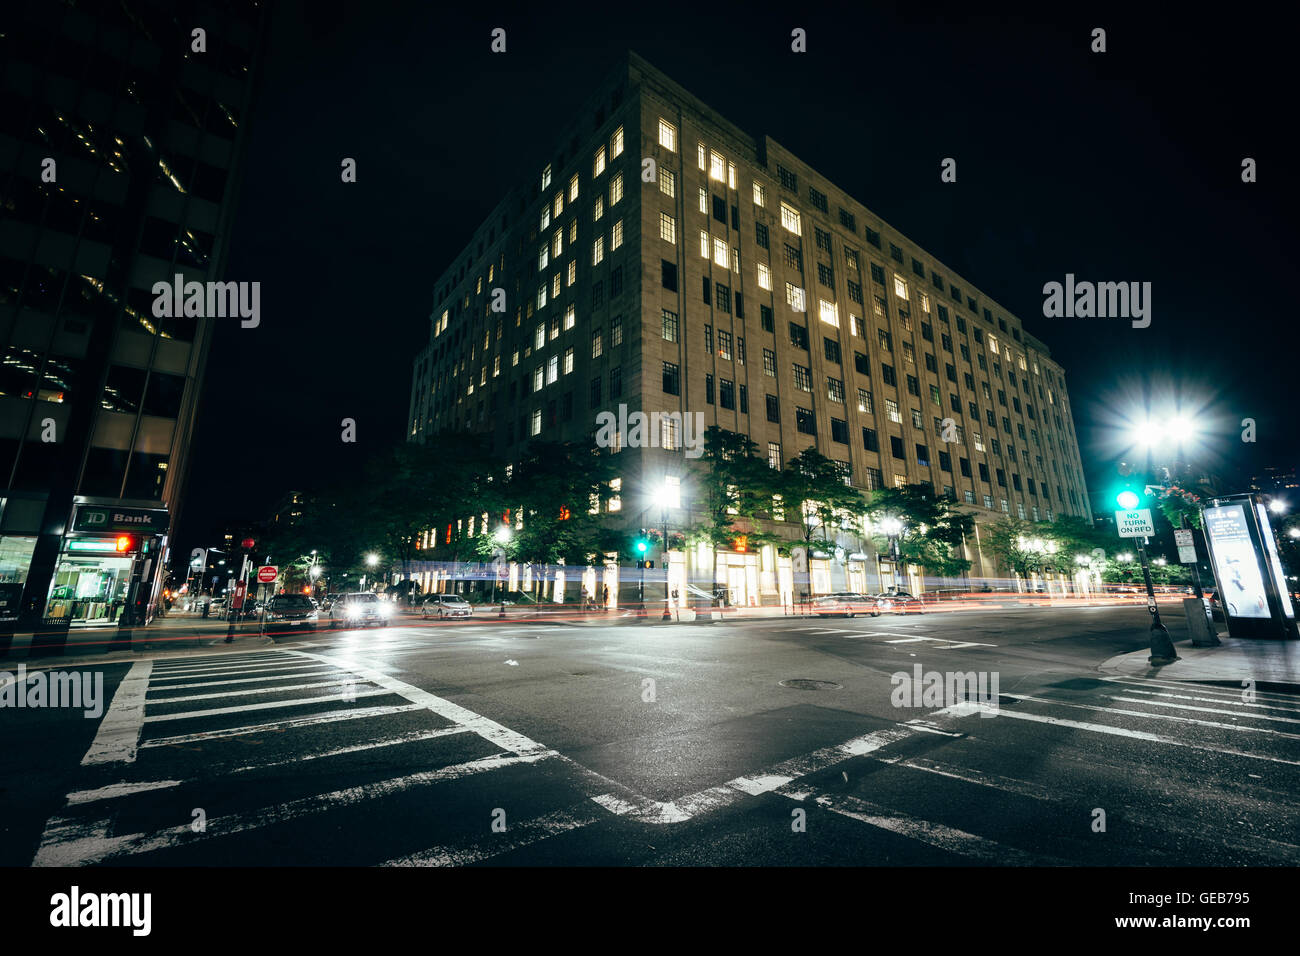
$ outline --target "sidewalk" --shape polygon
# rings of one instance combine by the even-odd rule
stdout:
[[[1117,675],[1176,680],[1240,682],[1250,680],[1262,685],[1286,685],[1285,691],[1300,693],[1300,641],[1232,639],[1221,632],[1222,647],[1194,647],[1187,641],[1174,643],[1180,660],[1168,665],[1154,667],[1146,663],[1151,651],[1144,649],[1111,657],[1100,665],[1099,670]]]
[[[154,656],[170,653],[182,655],[256,650],[273,645],[274,640],[260,634],[258,621],[238,623],[232,643],[225,643],[229,623],[225,620],[174,613],[168,617],[155,619],[149,626],[133,628],[129,647],[114,646],[120,630],[116,627],[109,627],[70,631],[66,642],[61,649],[31,654],[32,632],[17,632],[7,652],[0,656],[0,670],[11,670],[22,662],[30,669],[47,665],[85,666],[90,665],[129,662],[141,659],[142,655]]]

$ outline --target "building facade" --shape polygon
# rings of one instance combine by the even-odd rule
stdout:
[[[408,424],[412,441],[448,428],[488,433],[498,454],[516,459],[531,439],[576,440],[594,433],[600,412],[677,413],[651,430],[645,447],[612,447],[622,466],[616,495],[601,506],[627,528],[661,527],[663,490],[673,502],[666,519],[670,530],[689,523],[691,422],[749,435],[775,469],[810,446],[839,463],[846,482],[863,491],[924,483],[976,515],[977,527],[1004,515],[1048,522],[1058,515],[1091,516],[1063,369],[1018,318],[769,137],[753,138],[632,53],[555,137],[560,144],[496,208],[437,284],[428,345],[415,360]],[[810,590],[883,590],[895,572],[857,535],[847,532],[807,559]],[[722,554],[710,572],[738,604],[764,603],[790,595],[792,560],[766,549]],[[672,554],[670,580],[685,585],[712,553]],[[977,533],[966,547],[974,578],[999,574]],[[919,569],[910,569],[912,588],[923,587]]]
[[[249,0],[182,5],[143,0],[129,4],[20,3],[5,11],[0,145],[0,471],[5,482],[0,514],[0,629],[38,630],[40,643],[62,644],[71,630],[142,623],[155,599],[188,468],[191,433],[214,323],[232,318],[157,317],[154,283],[222,279],[265,15],[262,4]]]

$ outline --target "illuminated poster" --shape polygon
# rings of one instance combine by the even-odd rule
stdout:
[[[1233,504],[1204,510],[1205,529],[1209,539],[1216,571],[1223,592],[1219,597],[1228,616],[1246,618],[1271,618],[1264,583],[1260,573],[1254,545],[1251,539],[1244,507],[1238,504]]]
[[[1256,504],[1260,522],[1262,536],[1265,543],[1271,568],[1286,618],[1294,618],[1294,612],[1285,577],[1276,546],[1274,537],[1266,510],[1263,505]]]

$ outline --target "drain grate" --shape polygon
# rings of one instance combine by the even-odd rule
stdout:
[[[842,685],[829,681],[810,679],[787,679],[779,682],[779,685],[788,688],[819,691],[820,690],[833,690],[842,689]]]

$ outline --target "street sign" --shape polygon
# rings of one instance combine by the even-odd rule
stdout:
[[[246,594],[246,586],[245,581],[241,580],[237,583],[232,603],[232,607],[236,610],[242,609]]]
[[[1192,531],[1188,529],[1174,529],[1175,541],[1178,548],[1180,564],[1193,564],[1197,563]]]
[[[1150,509],[1137,509],[1135,510],[1120,510],[1115,512],[1115,518],[1119,537],[1150,537],[1155,535],[1152,516]]]
[[[271,583],[275,581],[278,575],[278,566],[262,566],[258,568],[257,579],[260,583]]]

